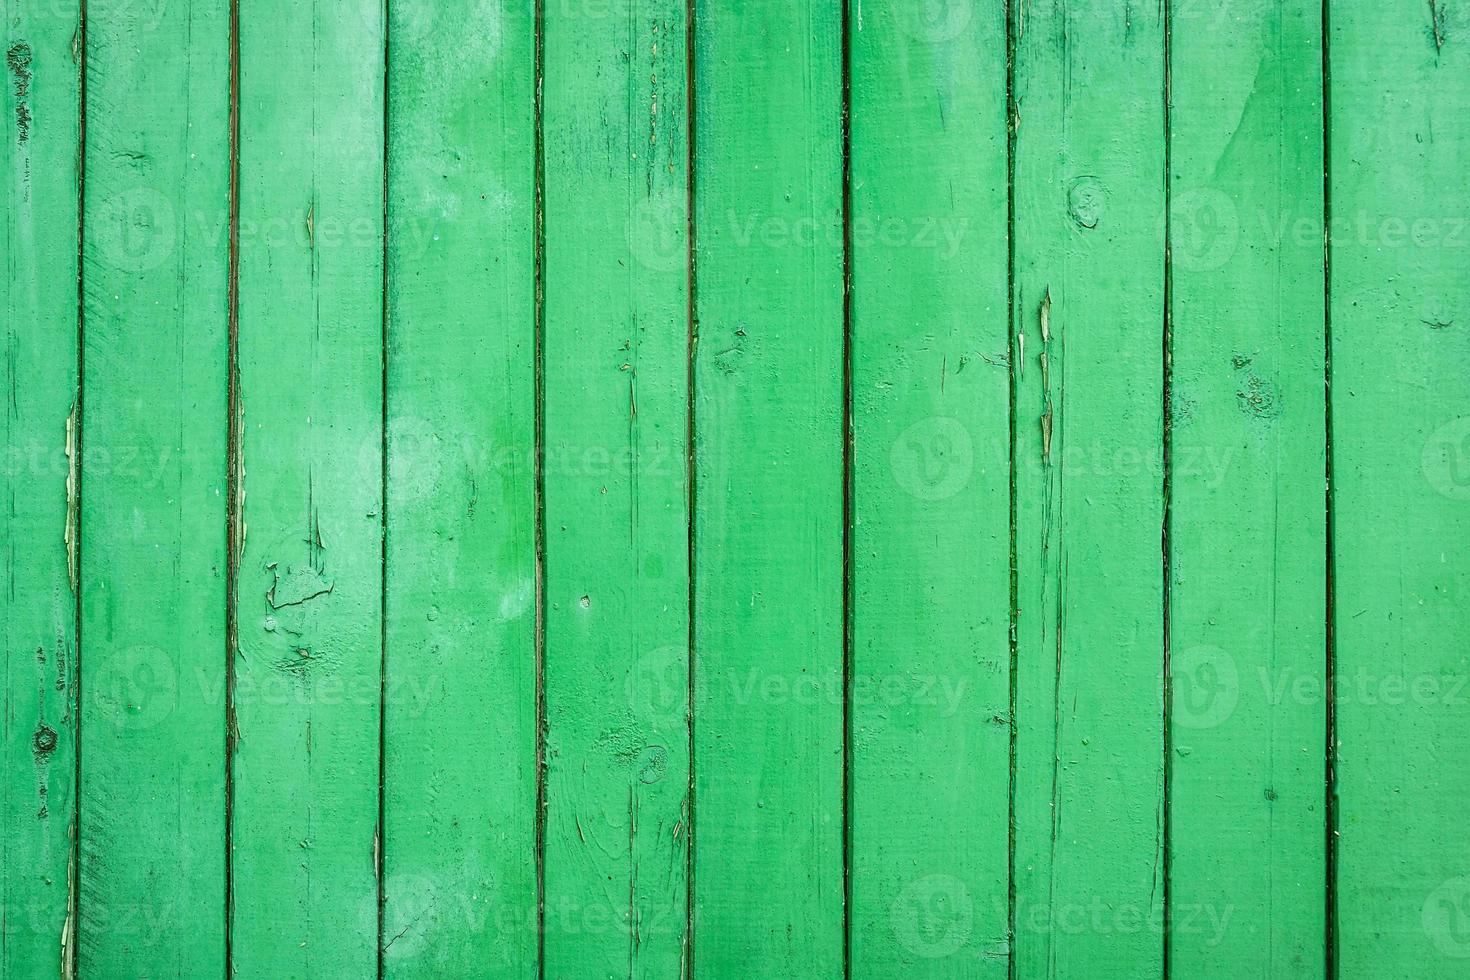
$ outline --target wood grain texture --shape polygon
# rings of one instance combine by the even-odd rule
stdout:
[[[596,6],[551,4],[545,16],[545,356],[544,365],[546,576],[547,831],[545,841],[545,975],[675,977],[686,974],[689,834],[687,397],[688,383],[687,25],[682,1]]]
[[[240,45],[239,389],[242,419],[243,550],[237,587],[239,647],[234,707],[238,725],[233,810],[233,967],[236,977],[371,976],[377,970],[381,643],[384,23],[378,4],[301,4],[269,0],[242,10]]]
[[[1009,963],[1008,902],[1010,739],[1010,522],[1007,255],[1006,32],[1002,5],[869,5],[851,28],[853,542],[851,731],[852,977],[1005,977]]]
[[[228,6],[200,0],[161,7],[113,7],[89,17],[86,35],[85,351],[80,574],[82,603],[79,970],[82,976],[179,976],[224,972],[225,666],[228,174]]]
[[[840,977],[843,965],[843,342],[841,10],[827,1],[748,5],[719,0],[696,5],[696,318],[695,690],[694,975]]]
[[[1016,336],[1017,680],[1015,959],[1018,976],[1160,977],[1164,945],[1163,534],[1164,156],[1164,27],[1158,6],[1025,4],[1013,20],[1016,41],[1014,332]]]
[[[1338,803],[1337,974],[1345,980],[1383,976],[1461,977],[1470,961],[1470,850],[1464,832],[1470,782],[1460,761],[1470,750],[1466,713],[1470,636],[1465,604],[1470,578],[1460,545],[1470,530],[1470,394],[1465,381],[1470,348],[1470,285],[1466,263],[1470,209],[1470,72],[1470,10],[1443,3],[1394,2],[1374,5],[1333,4],[1330,25],[1330,301]]]
[[[1171,465],[1172,511],[1169,570],[1171,574],[1172,776],[1170,787],[1170,966],[1177,975],[1325,976],[1326,575],[1321,10],[1317,3],[1234,2],[1221,5],[1177,4],[1171,27]]]
[[[400,0],[389,7],[387,476],[383,958],[386,977],[533,977],[536,965],[535,824],[535,672],[534,329],[533,310],[534,22],[526,4]]]
[[[0,977],[981,977],[1461,977],[1470,961],[1470,848],[1465,843],[1469,579],[1456,545],[1470,530],[1470,278],[1469,10],[1450,0],[1097,3],[394,0],[386,3],[0,1],[6,63],[0,88],[0,365],[0,645]]]
[[[0,350],[6,396],[0,423],[0,645],[3,655],[0,704],[0,916],[0,976],[60,976],[64,948],[74,951],[74,926],[70,919],[76,752],[76,600],[72,583],[73,535],[68,534],[71,462],[68,433],[78,393],[78,249],[80,65],[73,43],[80,17],[76,3],[37,9],[32,5],[9,3],[3,6],[5,75],[0,104],[0,215],[4,215],[4,271],[0,278]]]

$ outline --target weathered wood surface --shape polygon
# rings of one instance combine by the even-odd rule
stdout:
[[[83,368],[73,443],[81,450],[77,494],[78,591],[80,598],[80,747],[76,887],[76,963],[84,976],[177,976],[226,970],[226,720],[227,458],[230,213],[229,8],[217,0],[160,5],[118,5],[95,12],[77,43],[85,65],[81,283]]]
[[[78,397],[78,242],[80,153],[80,52],[73,46],[78,9],[74,2],[52,11],[4,7],[5,95],[0,120],[0,206],[4,212],[4,271],[0,278],[0,344],[5,386],[4,410],[0,414],[0,636],[4,688],[0,695],[0,916],[0,976],[56,975],[76,953],[72,890],[76,762],[77,541],[75,536]]]
[[[387,189],[385,513],[382,836],[384,977],[535,977],[536,937],[535,843],[536,649],[535,339],[534,224],[535,202],[534,21],[522,3],[394,2],[389,9]]]
[[[1014,21],[1013,356],[1015,384],[1016,738],[1014,956],[1020,975],[1117,978],[1159,975],[1163,970],[1166,852],[1164,676],[1165,366],[1165,31],[1163,9],[1152,5],[1131,11],[1089,3],[1077,6],[1026,5]]]
[[[1181,976],[1323,976],[1325,964],[1326,788],[1326,580],[1322,83],[1321,10],[1317,4],[1271,2],[1183,7],[1171,32],[1170,189],[1170,529],[1169,544],[1171,723],[1169,838],[1170,968]]]
[[[850,477],[851,533],[850,833],[852,976],[866,978],[1007,975],[1010,745],[1010,519],[1007,214],[1006,57],[1004,8],[997,6],[955,23],[927,24],[918,10],[896,4],[869,10],[851,32],[851,413],[854,450]]]
[[[299,977],[1461,977],[1470,962],[1470,848],[1465,837],[1470,497],[1469,10],[1449,1],[1164,0],[1163,4],[673,0],[374,2],[4,0],[0,626],[0,976]]]
[[[1470,749],[1470,567],[1459,544],[1470,531],[1470,274],[1470,46],[1470,10],[1438,1],[1432,4],[1333,5],[1329,26],[1329,321],[1331,329],[1331,428],[1336,735],[1335,900],[1337,975],[1347,980],[1399,975],[1441,979],[1464,976],[1470,959],[1470,844],[1464,832],[1470,777],[1458,762]]]

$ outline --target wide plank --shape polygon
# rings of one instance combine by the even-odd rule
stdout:
[[[383,500],[383,404],[384,22],[379,4],[308,4],[268,0],[240,11],[238,354],[239,571],[235,591],[238,638],[233,695],[232,968],[236,977],[371,976],[377,971]]]
[[[643,4],[551,5],[545,14],[543,112],[545,205],[543,410],[546,553],[545,703],[546,707],[545,976],[687,976],[689,730],[687,706],[689,596],[688,465],[688,155],[687,22],[684,2],[657,1]]]
[[[1164,478],[1164,23],[1157,5],[1099,4],[1064,6],[1026,3],[1014,11],[1014,306],[1017,643],[1014,934],[1016,975],[1142,979],[1164,975]]]
[[[81,14],[77,3],[6,8],[3,40],[7,70],[0,101],[0,213],[3,217],[4,270],[0,280],[0,361],[3,365],[5,407],[0,420],[0,645],[4,661],[0,702],[0,906],[5,914],[0,936],[0,976],[56,976],[75,951],[71,874],[75,812],[77,608],[74,586],[75,535],[66,533],[75,497],[75,406],[78,400],[78,225],[80,154],[80,51],[73,45]]]
[[[1170,568],[1171,758],[1169,842],[1170,968],[1177,975],[1324,976],[1326,885],[1326,551],[1321,26],[1320,3],[1234,0],[1220,5],[1180,4],[1171,23],[1170,200],[1171,288]]]
[[[844,320],[841,9],[823,0],[768,4],[708,0],[695,4],[695,271],[696,281],[694,589],[694,975],[831,978],[841,976],[844,961],[843,802]]]
[[[1470,674],[1470,572],[1459,546],[1470,534],[1470,271],[1466,262],[1470,216],[1470,11],[1457,5],[1393,0],[1381,4],[1332,4],[1329,42],[1331,429],[1336,737],[1336,967],[1341,980],[1407,976],[1431,980],[1465,976],[1470,948],[1470,843],[1465,832],[1470,776],[1460,763],[1470,752],[1466,681]]]
[[[958,3],[870,5],[851,22],[851,414],[853,427],[850,736],[852,978],[1006,977],[1009,963],[1010,605],[1010,378],[1008,357],[1007,60],[1005,7],[966,0]]]
[[[85,31],[86,133],[84,368],[80,441],[81,737],[78,965],[81,976],[183,977],[226,970],[225,807],[228,350],[229,162],[229,8],[223,0],[188,0],[163,6],[113,5],[90,11]]]
[[[527,980],[536,974],[535,749],[534,249],[534,24],[529,4],[401,0],[389,6],[388,116],[386,610],[383,837],[383,975],[392,978],[472,976]]]

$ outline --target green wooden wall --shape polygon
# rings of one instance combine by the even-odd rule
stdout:
[[[1470,4],[1446,0],[3,0],[0,469],[0,977],[475,978],[1464,978],[1470,969]]]

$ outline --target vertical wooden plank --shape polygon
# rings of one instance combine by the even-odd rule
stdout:
[[[929,8],[922,4],[869,5],[851,24],[852,370],[854,443],[853,514],[852,977],[1005,977],[1008,969],[1010,682],[1010,542],[1006,31],[1005,6],[965,2]]]
[[[1016,8],[1014,283],[1018,620],[1015,954],[1017,976],[1159,977],[1163,969],[1163,724],[1162,437],[1164,317],[1164,53],[1162,11],[1157,5],[1018,4]]]
[[[684,973],[687,904],[689,741],[687,722],[688,572],[687,439],[688,329],[686,16],[684,0],[657,0],[634,4],[550,4],[545,17],[545,401],[547,828],[545,843],[545,975],[675,977]]]
[[[238,977],[370,976],[377,970],[378,901],[376,880],[381,642],[384,22],[381,5],[261,1],[243,4],[240,16],[239,388],[243,421],[243,546],[237,590],[239,642],[234,708],[238,726],[233,813],[233,970]]]
[[[1177,975],[1324,976],[1326,566],[1322,199],[1321,10],[1319,2],[1234,0],[1220,6],[1176,2],[1171,28],[1171,553],[1172,776],[1170,786],[1170,966]]]
[[[86,972],[166,975],[223,968],[223,687],[225,294],[228,132],[227,11],[223,4],[198,3],[160,9],[107,10],[90,19],[87,40],[89,130],[87,151],[85,392],[92,416],[85,451],[93,496],[82,499],[84,745],[80,940],[80,968]],[[155,86],[198,95],[156,108],[143,96]]]
[[[535,805],[534,732],[533,260],[533,18],[529,4],[450,5],[409,2],[390,6],[389,275],[389,431],[384,971],[393,976],[480,975],[532,977],[536,965],[534,831]],[[491,754],[467,765],[466,745],[481,746]]]
[[[1470,752],[1466,680],[1470,665],[1469,573],[1460,545],[1470,533],[1470,281],[1466,263],[1470,209],[1470,10],[1455,4],[1397,1],[1378,4],[1332,4],[1330,28],[1330,315],[1339,855],[1337,861],[1338,971],[1343,980],[1402,975],[1430,978],[1464,977],[1470,958],[1470,849],[1464,832],[1470,780],[1462,761]]]
[[[530,4],[398,0],[389,6],[388,279],[388,434],[383,972],[390,977],[534,977],[536,969],[535,818],[535,699],[533,165],[534,23]]]
[[[98,976],[186,976],[224,972],[226,515],[229,5],[218,0],[192,0],[168,5],[111,5],[91,13],[87,23],[84,418],[80,580],[82,584],[80,973]]]
[[[817,0],[760,5],[711,0],[696,7],[696,277],[695,740],[694,974],[818,978],[839,976],[843,967],[843,290],[841,9]]]
[[[41,4],[4,3],[5,76],[0,104],[0,212],[4,217],[4,274],[0,276],[0,355],[4,363],[5,405],[0,417],[0,632],[4,660],[0,711],[3,775],[0,780],[0,976],[59,976],[63,945],[75,937],[69,920],[76,749],[75,711],[76,605],[71,573],[69,419],[77,398],[80,52],[72,46],[80,27],[77,3]]]

